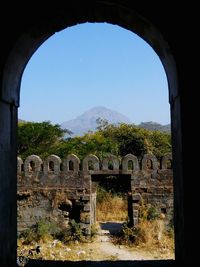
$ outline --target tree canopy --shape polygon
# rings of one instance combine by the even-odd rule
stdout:
[[[41,157],[45,157],[54,152],[55,147],[59,144],[64,137],[65,133],[69,131],[61,129],[60,125],[57,124],[53,125],[48,121],[45,121],[41,123],[37,122],[20,122],[18,126],[18,154],[24,158],[25,157],[32,154],[40,155]]]
[[[70,132],[69,130],[63,130],[60,125],[56,124],[54,125],[47,121],[40,123],[31,122],[19,123],[18,132],[18,154],[23,158],[24,158],[32,154],[36,154],[43,158],[51,154],[55,154],[63,158],[69,154],[74,153],[82,159],[89,154],[96,154],[100,159],[109,154],[113,154],[120,157],[125,155],[131,153],[140,158],[146,153],[153,153],[158,159],[166,153],[171,152],[171,138],[170,134],[164,133],[157,131],[152,131],[141,128],[132,124],[126,124],[124,123],[116,125],[110,124],[104,120],[99,119],[98,122],[96,131],[87,133],[82,136],[70,137]],[[69,137],[66,139],[66,133],[68,133]]]

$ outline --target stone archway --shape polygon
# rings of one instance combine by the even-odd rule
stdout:
[[[10,53],[3,65],[2,79],[1,100],[0,106],[1,112],[0,119],[3,126],[3,130],[1,134],[1,149],[4,153],[2,157],[2,162],[0,166],[0,172],[2,176],[1,189],[2,194],[0,199],[4,200],[1,204],[1,213],[5,214],[0,226],[1,229],[7,229],[6,231],[2,231],[0,249],[2,253],[1,260],[3,266],[14,266],[15,262],[16,240],[16,201],[15,197],[16,191],[16,140],[17,118],[17,108],[19,105],[19,99],[20,83],[24,68],[32,55],[43,42],[56,32],[73,25],[86,22],[107,22],[112,24],[116,24],[134,32],[147,41],[156,52],[161,59],[167,75],[169,86],[169,97],[171,105],[172,128],[174,149],[173,154],[175,170],[175,200],[178,204],[178,209],[175,204],[177,218],[181,218],[183,213],[181,203],[182,196],[179,192],[182,176],[181,135],[180,102],[177,87],[176,67],[174,61],[173,56],[167,43],[159,32],[148,19],[136,12],[131,3],[126,1],[125,4],[108,1],[76,1],[76,3],[70,3],[67,7],[57,6],[55,9],[51,8],[47,14],[41,12],[38,18],[33,17],[30,19],[29,24],[21,28],[17,34],[13,38],[12,45],[9,49]],[[181,230],[184,228],[181,219],[176,230],[176,242],[181,243]],[[176,247],[176,254],[177,258],[183,258],[183,253],[181,248]],[[9,170],[4,168],[5,164],[10,166]],[[148,14],[147,9],[144,13]]]

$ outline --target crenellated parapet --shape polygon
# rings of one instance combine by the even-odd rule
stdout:
[[[76,155],[72,154],[68,155],[66,159],[63,160],[63,171],[66,172],[71,172],[78,173],[80,169],[80,160]]]
[[[100,165],[98,157],[94,155],[90,155],[86,156],[83,160],[83,171],[85,174],[92,173],[94,171],[99,172],[100,170]]]
[[[159,163],[154,154],[145,154],[140,161],[135,155],[128,154],[121,158],[114,155],[110,155],[101,160],[96,155],[89,155],[84,158],[82,162],[80,160],[77,155],[71,154],[61,161],[61,158],[56,155],[51,155],[42,160],[38,155],[29,155],[24,161],[18,156],[18,187],[24,187],[28,188],[31,187],[36,188],[40,187],[73,188],[86,188],[89,192],[92,178],[92,175],[99,175],[99,177],[107,175],[130,175],[134,187],[148,187],[152,184],[161,186],[167,184],[169,179],[172,179],[172,158],[171,154],[164,155]]]
[[[122,158],[122,169],[126,171],[139,171],[140,167],[139,168],[139,163],[137,157],[132,154],[128,154]],[[129,163],[131,163],[130,169],[129,167]]]
[[[41,166],[43,162],[42,161],[40,157],[36,155],[31,155],[27,157],[24,162],[24,172],[26,176],[27,176],[34,174],[38,174],[41,170]],[[21,166],[22,168],[22,165]]]
[[[45,175],[51,174],[55,175],[59,175],[61,171],[61,160],[58,156],[54,155],[51,155],[49,156],[44,160],[43,171]]]
[[[171,154],[164,155],[160,163],[158,161],[155,155],[151,154],[145,154],[140,162],[137,157],[131,154],[127,154],[127,155],[121,158],[114,155],[110,155],[105,157],[101,162],[98,157],[94,155],[88,155],[83,159],[82,164],[79,158],[73,154],[69,154],[66,159],[61,160],[59,156],[53,155],[48,156],[46,159],[42,160],[39,156],[33,155],[27,157],[24,161],[24,163],[20,157],[18,157],[18,173],[20,176],[23,172],[25,176],[35,175],[39,173],[43,173],[45,175],[59,175],[63,173],[72,175],[80,172],[84,174],[123,174],[129,174],[134,173],[140,171],[154,171],[170,169],[172,168],[172,158]],[[79,167],[82,165],[82,168]]]
[[[141,169],[145,171],[148,169],[157,170],[158,168],[158,161],[155,155],[151,154],[145,154],[142,159],[141,165]]]

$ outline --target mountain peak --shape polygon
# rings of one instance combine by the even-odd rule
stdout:
[[[64,122],[61,124],[62,128],[66,128],[70,130],[75,134],[73,135],[82,135],[87,132],[89,131],[93,131],[95,130],[97,125],[96,122],[97,118],[101,118],[106,120],[110,123],[116,124],[119,123],[131,123],[131,122],[128,117],[116,111],[107,108],[103,106],[96,106],[86,111],[82,114],[76,118],[72,120]]]
[[[112,123],[119,122],[125,122],[130,123],[130,122],[129,118],[122,114],[114,110],[112,110],[103,106],[96,106],[86,111],[81,115],[79,117],[84,115],[84,116],[86,115],[90,117],[96,117],[96,118],[100,117],[107,120]]]
[[[96,106],[92,108],[88,110],[88,111],[92,111],[96,112],[104,110],[109,110],[109,109],[103,106]],[[87,112],[87,111],[86,111],[86,112]]]

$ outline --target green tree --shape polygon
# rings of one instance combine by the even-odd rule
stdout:
[[[171,146],[171,136],[170,134],[158,131],[152,131],[149,137],[150,143],[151,141],[152,149],[152,153],[159,159],[165,154],[171,152],[172,147]]]
[[[40,123],[38,122],[33,122],[19,123],[18,128],[18,154],[23,158],[24,158],[32,154],[35,154],[44,157],[55,153],[54,149],[58,146],[59,143],[61,143],[66,133],[71,133],[67,130],[60,129],[62,128],[58,124],[52,125],[49,121],[45,121]]]
[[[96,129],[98,130],[102,130],[106,129],[109,124],[108,120],[104,119],[100,117],[96,119],[96,125],[97,123]]]
[[[118,154],[118,150],[117,143],[112,140],[109,138],[105,138],[100,131],[99,131],[91,133],[87,133],[83,136],[76,137],[68,139],[59,143],[55,153],[61,157],[62,158],[66,157],[67,155],[72,153],[77,155],[81,159],[82,159],[89,154],[93,154],[97,156],[101,159],[106,155],[111,153],[114,154]]]
[[[64,158],[69,154],[75,154],[82,160],[87,154],[93,154],[97,156],[101,159],[109,154],[113,154],[120,157],[130,153],[138,157],[142,157],[146,153],[153,153],[158,159],[166,153],[171,152],[171,138],[170,134],[164,133],[157,131],[152,131],[140,128],[132,124],[126,124],[124,123],[116,125],[110,124],[106,121],[99,119],[98,121],[98,130],[95,132],[89,132],[82,136],[64,138],[66,133],[71,134],[68,130],[62,130],[58,124],[53,125],[49,122],[35,123],[31,122],[25,123],[19,123],[18,134],[18,154],[23,158],[35,153],[43,158],[51,154],[56,154],[62,158]]]
[[[108,138],[112,140],[112,142],[117,144],[118,148],[118,154],[121,156],[131,153],[137,156],[141,156],[149,151],[149,144],[147,141],[148,135],[148,131],[144,129],[139,128],[134,125],[133,125],[122,123],[123,124],[115,125],[109,124],[102,132],[105,138]]]
[[[102,129],[100,131],[104,137],[109,139],[113,143],[117,146],[116,150],[119,156],[123,156],[129,153],[136,155],[134,156],[142,157],[146,153],[153,153],[158,159],[166,153],[171,152],[171,135],[167,133],[156,131],[147,130],[139,127],[132,124],[128,124],[122,123],[123,124],[116,125],[108,124]]]

